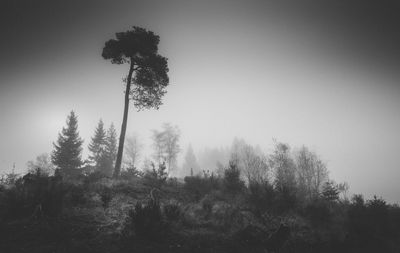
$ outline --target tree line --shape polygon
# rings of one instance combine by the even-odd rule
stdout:
[[[108,129],[105,129],[103,120],[100,119],[95,129],[88,147],[89,155],[87,159],[82,160],[83,140],[79,135],[78,126],[78,120],[74,111],[71,111],[66,120],[66,125],[59,134],[57,141],[53,143],[54,149],[51,154],[50,158],[45,154],[39,155],[35,161],[29,161],[27,164],[30,171],[38,170],[42,173],[50,175],[53,171],[65,177],[73,177],[82,174],[88,174],[95,173],[101,176],[110,177],[113,175],[114,167],[116,162],[118,145],[117,134],[113,123],[111,123]],[[180,131],[177,126],[173,126],[169,123],[163,123],[161,130],[152,130],[152,136],[154,153],[153,154],[154,163],[158,166],[164,164],[167,170],[171,171],[177,168],[177,156],[180,151],[179,141],[180,137]],[[125,170],[137,170],[137,163],[142,151],[143,145],[136,134],[127,139],[125,147]],[[153,161],[147,159],[145,163],[153,163]]]

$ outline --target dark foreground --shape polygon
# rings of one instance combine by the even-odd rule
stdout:
[[[258,183],[247,186],[237,178],[208,176],[186,177],[184,183],[174,179],[159,178],[156,174],[140,175],[127,173],[118,180],[99,177],[92,175],[67,180],[57,176],[46,176],[38,174],[25,175],[19,179],[3,181],[0,190],[0,252],[5,253],[30,252],[170,252],[320,252],[400,252],[400,207],[387,204],[384,200],[377,198],[366,201],[360,196],[354,196],[351,201],[323,197],[309,201],[299,199],[287,193],[278,192],[266,183]]]

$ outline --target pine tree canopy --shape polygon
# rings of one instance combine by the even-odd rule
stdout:
[[[142,28],[134,26],[131,30],[124,32],[116,33],[116,39],[112,39],[106,42],[102,54],[103,58],[109,60],[113,63],[117,64],[130,63],[129,71],[124,81],[126,83],[124,101],[124,110],[120,136],[118,146],[118,152],[116,158],[114,173],[114,177],[118,177],[120,173],[122,160],[127,123],[129,106],[129,101],[133,100],[135,106],[138,110],[155,108],[158,109],[162,103],[162,98],[166,92],[166,88],[169,84],[167,57],[166,58],[158,54],[158,49],[159,37],[152,32]]]

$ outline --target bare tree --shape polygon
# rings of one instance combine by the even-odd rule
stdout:
[[[50,155],[46,153],[44,153],[39,155],[38,155],[35,160],[36,161],[29,161],[27,162],[27,166],[28,172],[32,172],[33,173],[38,172],[45,175],[50,175],[54,173],[55,168],[56,167],[52,164]]]
[[[289,145],[282,143],[275,143],[275,148],[273,152],[269,157],[269,161],[270,165],[274,172],[274,183],[275,187],[278,191],[293,190],[297,187],[296,178],[296,166],[291,154]]]
[[[179,128],[168,123],[164,123],[163,128],[164,141],[166,158],[166,163],[168,167],[168,171],[170,172],[172,170],[176,169],[177,165],[177,156],[181,149],[180,148],[179,142],[180,136],[180,132]]]
[[[269,176],[269,168],[266,156],[263,155],[262,152],[258,150],[241,139],[235,138],[232,145],[231,150],[231,156],[230,160],[235,162],[241,171],[247,182],[248,183],[253,182],[257,182],[261,183],[267,181]]]
[[[269,175],[269,168],[268,164],[267,159],[263,154],[257,153],[255,148],[250,145],[245,145],[242,150],[242,154],[241,156],[243,167],[243,171],[247,178],[248,183],[255,182],[262,183],[268,181]]]
[[[164,151],[165,149],[163,139],[163,132],[158,130],[152,130],[153,149],[154,149],[153,156],[154,160],[159,164],[162,164],[166,160]]]
[[[347,182],[342,182],[344,183],[339,183],[337,186],[337,187],[339,191],[339,193],[341,193],[344,200],[348,200],[348,196],[346,195],[348,195],[349,185]]]
[[[143,148],[143,145],[139,139],[139,136],[135,134],[131,135],[126,138],[125,149],[125,163],[127,167],[131,168],[136,166],[140,158],[141,153]]]
[[[297,170],[298,180],[299,186],[306,198],[311,199],[318,197],[320,195],[322,184],[328,180],[328,172],[326,166],[314,152],[309,151],[309,149],[304,146],[297,152],[296,159]]]
[[[177,156],[180,151],[179,141],[180,137],[180,132],[179,128],[168,123],[164,123],[161,131],[153,130],[153,137],[152,135],[154,152],[153,158],[160,164],[165,163],[169,172],[175,169],[177,165]]]

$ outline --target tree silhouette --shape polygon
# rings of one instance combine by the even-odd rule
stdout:
[[[165,88],[169,84],[167,59],[158,54],[158,49],[159,37],[152,32],[142,28],[134,26],[131,30],[124,32],[116,33],[116,39],[112,39],[106,42],[102,54],[103,58],[109,60],[114,64],[130,63],[129,72],[125,80],[126,84],[125,95],[124,110],[117,156],[114,171],[114,177],[118,177],[120,173],[128,115],[129,103],[129,99],[134,100],[134,105],[138,110],[154,108],[157,110],[162,103],[161,99],[166,92]]]
[[[74,112],[72,110],[67,119],[67,127],[62,129],[62,131],[58,137],[57,144],[53,143],[54,149],[52,155],[52,161],[55,166],[60,170],[61,174],[69,176],[74,174],[76,169],[78,169],[82,164],[81,156],[83,140],[79,136],[78,130],[77,129],[78,125],[77,118]]]
[[[190,175],[193,176],[194,172],[192,171],[196,171],[196,172],[200,170],[200,166],[198,165],[197,160],[192,147],[193,146],[189,145],[186,152],[184,163],[182,167],[185,173],[187,172],[185,171],[190,171]]]
[[[179,128],[168,123],[164,123],[161,131],[153,130],[153,135],[152,137],[153,141],[154,153],[154,157],[158,164],[166,163],[167,167],[169,173],[176,168],[177,156],[180,151],[179,141],[180,137],[180,132]]]
[[[138,135],[135,134],[128,137],[127,138],[125,148],[125,164],[129,169],[135,168],[135,167],[139,160],[143,147],[143,145],[140,140]]]
[[[102,120],[100,118],[98,125],[95,130],[94,136],[92,137],[91,142],[88,147],[89,150],[91,154],[89,155],[89,159],[92,164],[97,168],[99,165],[102,156],[105,150],[106,138],[106,133],[104,129],[104,124]]]
[[[112,168],[116,159],[117,151],[117,134],[113,123],[112,122],[109,128],[108,127],[107,133],[105,139],[105,149],[103,157],[102,166],[101,170],[104,175],[111,176],[112,174]]]

